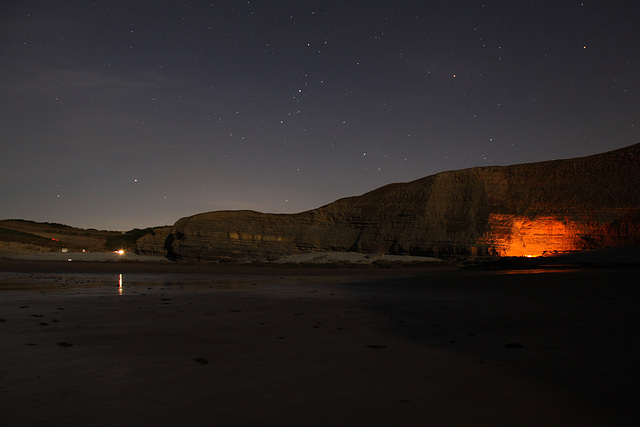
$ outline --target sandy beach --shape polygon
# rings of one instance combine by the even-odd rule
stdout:
[[[5,425],[237,425],[582,425],[636,425],[640,419],[638,404],[640,316],[637,311],[637,269],[554,269],[485,271],[445,267],[382,268],[373,266],[355,268],[228,265],[180,265],[151,262],[76,262],[0,259],[0,355],[0,412]]]

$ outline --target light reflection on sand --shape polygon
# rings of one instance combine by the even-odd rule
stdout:
[[[146,291],[152,289],[191,290],[212,289],[228,291],[237,291],[249,289],[262,288],[266,285],[277,285],[306,282],[311,283],[326,281],[326,278],[311,276],[302,276],[282,277],[278,275],[229,275],[203,274],[127,273],[25,273],[0,272],[0,291],[15,290],[45,292],[57,292],[79,294],[114,294],[113,287],[117,286],[117,295],[122,296]],[[127,275],[127,287],[125,291],[125,274]]]

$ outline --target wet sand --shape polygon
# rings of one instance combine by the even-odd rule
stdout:
[[[638,403],[640,316],[636,269],[589,269],[514,271],[471,271],[449,268],[304,268],[102,262],[84,263],[2,260],[0,264],[0,380],[0,412],[5,425],[493,425],[637,425],[640,418]]]

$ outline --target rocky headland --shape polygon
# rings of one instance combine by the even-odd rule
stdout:
[[[640,245],[640,143],[623,149],[586,157],[507,166],[481,167],[440,173],[410,182],[390,184],[359,196],[344,198],[317,209],[295,214],[269,214],[250,211],[219,211],[198,214],[178,220],[171,229],[158,230],[153,236],[147,235],[138,242],[142,252],[167,254],[170,259],[189,261],[207,261],[258,257],[275,258],[285,255],[314,252],[345,251],[379,254],[404,254],[442,257],[515,256],[536,256],[604,248],[636,246]]]

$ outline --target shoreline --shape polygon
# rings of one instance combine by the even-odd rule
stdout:
[[[123,255],[107,252],[80,253],[76,252],[62,253],[16,253],[0,252],[0,272],[36,272],[85,273],[96,272],[113,273],[238,274],[257,271],[276,274],[297,275],[324,274],[355,274],[376,275],[399,274],[403,272],[466,271],[534,270],[540,269],[549,270],[607,268],[640,269],[640,247],[618,248],[561,254],[554,257],[474,259],[456,261],[404,255],[382,255],[346,252],[324,252],[292,255],[269,261],[264,259],[244,260],[236,262],[174,262],[160,256],[139,255],[128,253]]]

